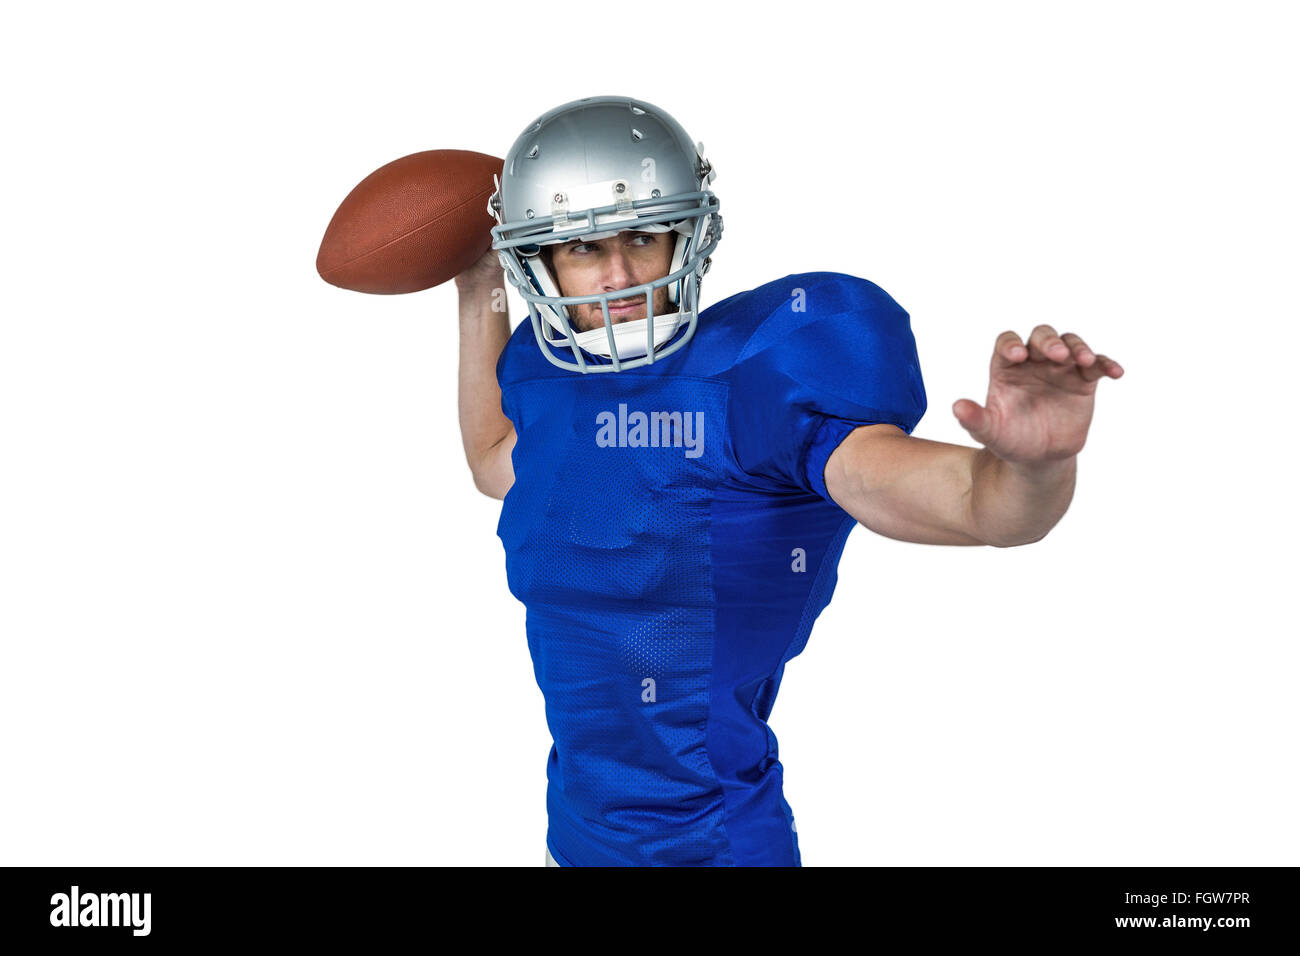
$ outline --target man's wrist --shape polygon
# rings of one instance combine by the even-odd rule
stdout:
[[[459,293],[463,296],[471,298],[489,297],[504,287],[504,275],[500,278],[495,280],[482,279],[465,281],[456,280],[456,285]]]
[[[1077,456],[1073,455],[1066,458],[1032,461],[1014,461],[1001,458],[986,448],[982,450],[996,460],[999,467],[1023,482],[1041,485],[1054,485],[1063,480],[1077,465]]]
[[[1059,521],[1072,497],[1078,457],[1034,462],[1015,462],[1000,458],[985,447],[976,454],[973,470],[972,505],[974,536],[988,544],[1001,547],[1030,543],[1041,539]]]

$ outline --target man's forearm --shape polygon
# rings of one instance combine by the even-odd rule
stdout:
[[[1077,456],[1035,465],[1021,465],[1002,460],[982,447],[973,457],[970,506],[972,533],[987,544],[999,547],[1009,547],[1039,541],[1056,525],[1067,509],[1073,496],[1077,470]]]
[[[510,336],[509,317],[504,293],[485,284],[459,286],[459,344],[458,399],[459,422],[466,456],[471,468],[475,468],[487,451],[510,435],[514,426],[501,410],[501,393],[496,377],[496,363]]]

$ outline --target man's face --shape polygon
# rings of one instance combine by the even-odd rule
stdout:
[[[677,235],[675,231],[657,233],[626,231],[598,241],[581,243],[574,239],[563,245],[547,247],[552,270],[558,283],[561,296],[575,296],[605,293],[649,282],[668,275]],[[642,296],[609,302],[610,319],[615,324],[647,317],[646,296]],[[567,306],[576,331],[585,331],[603,327],[603,314],[599,302]],[[654,315],[661,316],[676,310],[669,303],[667,285],[654,290]]]

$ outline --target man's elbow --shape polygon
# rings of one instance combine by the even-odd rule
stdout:
[[[508,489],[501,487],[499,476],[494,475],[487,471],[471,467],[471,472],[476,489],[484,495],[497,500],[504,500],[505,494]]]
[[[986,545],[997,548],[1010,548],[1019,547],[1036,543],[1044,539],[1049,532],[1047,531],[1033,537],[1016,539],[1012,539],[1004,541],[988,541],[984,542]]]

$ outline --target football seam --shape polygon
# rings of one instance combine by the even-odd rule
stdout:
[[[413,229],[386,242],[382,245],[366,252],[358,255],[321,273],[322,277],[334,274],[343,269],[368,257],[381,252],[393,244],[400,242],[437,223],[448,216],[453,214],[470,203],[484,200],[493,193],[493,188],[487,188],[480,193],[445,211],[437,217],[428,221]]]

